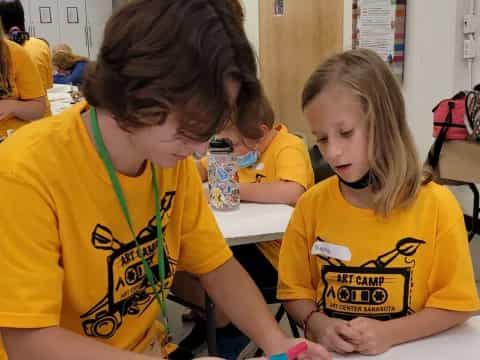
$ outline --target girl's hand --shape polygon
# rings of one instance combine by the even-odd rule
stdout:
[[[368,318],[359,317],[350,321],[349,324],[352,329],[360,333],[360,340],[356,348],[359,353],[367,355],[376,355],[384,352],[389,349],[393,345],[390,340],[391,337],[388,331],[386,331],[386,322],[381,321]]]
[[[359,345],[361,335],[359,331],[351,326],[348,321],[329,317],[321,313],[314,313],[308,323],[307,335],[314,341],[325,346],[327,350],[342,354],[351,353],[355,351],[358,343]]]

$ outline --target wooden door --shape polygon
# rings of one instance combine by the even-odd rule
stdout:
[[[260,73],[262,81],[275,111],[277,121],[284,123],[291,131],[305,134],[309,143],[313,144],[313,138],[301,110],[301,93],[305,82],[309,75],[320,62],[331,54],[341,51],[343,47],[343,20],[344,12],[343,5],[344,1],[336,0],[283,0],[283,15],[275,15],[276,0],[259,0]]]

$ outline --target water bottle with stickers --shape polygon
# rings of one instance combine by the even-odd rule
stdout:
[[[233,144],[227,139],[220,139],[216,138],[211,141],[209,145],[209,149],[207,154],[208,172],[209,202],[212,207],[219,210],[229,210],[237,208],[240,203],[240,195],[238,177],[238,166],[236,157],[233,151]]]

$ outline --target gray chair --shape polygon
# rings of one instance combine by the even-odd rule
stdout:
[[[328,164],[323,158],[319,150],[317,145],[313,145],[313,146],[309,148],[309,153],[314,173],[315,183],[317,183],[335,174],[334,172]]]

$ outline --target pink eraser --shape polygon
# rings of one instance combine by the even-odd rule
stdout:
[[[287,355],[289,360],[293,360],[297,358],[298,355],[306,351],[307,349],[307,343],[305,342],[301,342],[296,345],[292,347],[287,351]]]

